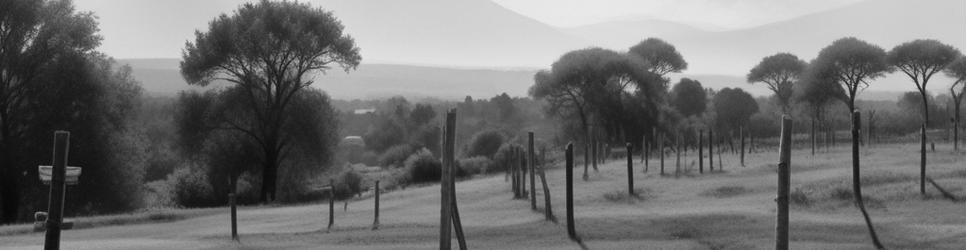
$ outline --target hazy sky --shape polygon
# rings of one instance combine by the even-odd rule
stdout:
[[[863,0],[493,0],[501,5],[533,18],[555,26],[575,26],[616,19],[629,19],[652,18],[686,23],[706,28],[713,27],[727,29],[749,27],[792,18],[809,13],[831,9],[858,2]]]
[[[692,24],[706,28],[736,28],[754,26],[795,17],[805,14],[837,7],[856,2],[861,0],[493,0],[499,4],[519,13],[551,25],[565,27],[621,19],[655,18]],[[192,38],[194,29],[204,29],[209,21],[219,14],[229,12],[245,1],[236,0],[74,0],[78,10],[94,11],[100,18],[101,33],[105,38],[100,50],[117,58],[168,58],[179,57],[185,41]],[[324,5],[324,0],[310,0],[315,5]]]

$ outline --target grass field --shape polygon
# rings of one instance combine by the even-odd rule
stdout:
[[[724,170],[700,175],[694,172],[676,175],[673,154],[665,160],[667,175],[659,176],[658,160],[651,160],[649,171],[645,175],[639,159],[635,159],[635,181],[639,196],[626,196],[626,168],[624,159],[614,159],[601,166],[599,173],[592,170],[588,181],[581,180],[582,166],[575,173],[575,214],[577,231],[589,249],[774,249],[776,173],[777,152],[771,151],[748,155],[746,167],[739,166],[737,155],[722,155]],[[294,206],[241,208],[239,212],[240,242],[230,241],[227,209],[173,219],[127,225],[104,225],[63,232],[63,249],[254,249],[277,248],[306,249],[432,249],[438,245],[439,185],[432,185],[393,191],[382,195],[380,229],[371,231],[373,200],[368,198],[352,201],[344,212],[341,203],[336,206],[336,224],[331,232],[325,231],[328,209],[324,203]],[[871,217],[882,241],[890,249],[962,249],[966,244],[966,205],[945,199],[930,185],[926,198],[919,194],[918,144],[888,144],[862,149],[863,189]],[[846,146],[813,156],[806,150],[795,150],[792,161],[792,203],[790,235],[793,249],[872,249],[860,212],[851,203],[851,159]],[[530,201],[514,200],[503,175],[481,177],[457,183],[457,195],[463,224],[470,249],[580,249],[578,245],[567,238],[564,223],[564,170],[559,164],[547,172],[555,214],[562,223],[546,222],[542,214],[530,210]],[[951,152],[950,145],[937,145],[938,152],[929,153],[928,175],[953,194],[966,199],[966,166],[958,161],[966,158],[966,154]],[[20,232],[0,226],[0,232],[12,232],[0,237],[0,249],[36,249],[43,244],[43,233]],[[694,155],[690,153],[681,163],[696,171]],[[543,209],[542,196],[538,206]]]

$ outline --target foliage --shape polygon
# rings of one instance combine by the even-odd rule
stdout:
[[[457,166],[464,172],[468,175],[484,174],[488,173],[490,168],[494,165],[494,161],[484,156],[477,156],[473,157],[458,159]]]
[[[687,69],[688,64],[674,46],[658,38],[649,38],[633,46],[629,50],[629,54],[637,56],[643,59],[647,65],[647,70],[652,73],[662,76],[662,77],[669,73],[676,72],[680,72]]]
[[[432,153],[425,149],[421,149],[409,157],[405,162],[406,170],[409,175],[409,180],[414,183],[437,182],[440,180],[441,176],[442,164],[439,159],[433,156]]]
[[[944,44],[936,40],[924,40],[921,39],[901,44],[889,51],[886,58],[888,63],[904,73],[911,78],[919,91],[922,102],[922,112],[924,124],[929,125],[929,112],[927,95],[926,90],[928,82],[933,75],[945,69],[950,64],[960,57],[961,53],[955,48],[949,45]]]
[[[837,84],[837,79],[828,74],[805,74],[799,83],[795,85],[794,98],[796,102],[806,104],[810,110],[809,115],[820,122],[825,120],[825,116],[827,112],[827,108],[834,100],[846,100],[846,96],[842,88]]]
[[[431,121],[436,117],[436,113],[430,105],[426,104],[416,104],[412,111],[411,111],[409,116],[413,126],[421,126]]]
[[[362,59],[353,39],[343,33],[343,25],[331,12],[302,3],[285,1],[262,1],[254,4],[245,4],[230,15],[222,15],[210,22],[207,32],[197,32],[195,41],[186,44],[181,65],[181,73],[189,84],[204,86],[215,80],[223,80],[232,83],[218,98],[224,108],[213,127],[225,128],[246,136],[262,149],[262,186],[260,198],[264,203],[275,199],[278,173],[281,164],[286,161],[287,151],[305,148],[302,146],[329,147],[323,136],[310,136],[319,133],[325,134],[328,129],[312,129],[304,136],[302,129],[314,125],[298,121],[303,114],[293,111],[305,111],[293,107],[299,96],[323,94],[306,90],[313,82],[307,74],[325,71],[335,64],[347,71],[355,68]],[[334,115],[320,115],[326,119],[332,119]],[[306,97],[302,100],[318,100]],[[330,108],[323,108],[324,112],[329,112]]]
[[[759,110],[757,102],[746,92],[738,88],[724,88],[715,95],[712,100],[715,112],[717,116],[716,122],[719,127],[729,131],[736,130],[740,127],[748,124],[750,118]]]
[[[389,148],[380,156],[378,161],[381,166],[388,167],[400,167],[404,166],[405,161],[414,153],[418,150],[412,146],[408,144],[400,144]]]
[[[355,171],[350,168],[341,172],[337,175],[336,180],[334,187],[333,193],[337,199],[343,199],[350,198],[354,196],[362,191],[362,184],[363,178],[362,174]]]
[[[855,98],[859,91],[869,86],[869,81],[880,77],[892,70],[886,61],[886,52],[879,47],[853,37],[847,37],[835,41],[830,45],[822,49],[817,57],[810,65],[808,73],[810,77],[818,79],[834,79],[842,88],[846,98],[843,99],[850,112],[855,109]]]
[[[214,194],[212,187],[208,181],[208,177],[204,169],[199,166],[193,165],[189,165],[177,169],[167,177],[166,181],[172,193],[171,197],[178,206],[190,208],[212,206],[216,205],[213,198]]]
[[[679,113],[685,117],[699,115],[705,111],[707,103],[707,94],[699,81],[693,80],[687,78],[683,78],[671,88],[671,104]]]
[[[800,79],[808,64],[791,53],[780,53],[763,58],[761,62],[752,69],[747,76],[748,83],[760,82],[764,82],[768,88],[774,92],[784,113],[788,113],[791,98],[793,93],[795,83]]]
[[[403,126],[404,124],[396,121],[397,120],[386,117],[383,117],[374,124],[363,137],[366,143],[366,147],[371,150],[378,152],[383,152],[393,146],[404,143],[408,134]]]
[[[515,152],[525,152],[525,148],[521,145],[513,143],[504,143],[498,150],[493,159],[493,163],[489,169],[493,171],[504,171],[508,170],[508,164],[512,163],[511,159],[511,155]],[[520,157],[515,160],[519,160],[519,164],[525,164],[526,162],[525,157]]]
[[[474,134],[470,141],[465,154],[466,157],[471,157],[482,156],[492,159],[499,149],[505,140],[503,134],[498,131],[492,130],[485,130]]]

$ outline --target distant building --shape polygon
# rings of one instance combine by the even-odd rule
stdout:
[[[346,136],[346,137],[342,139],[341,144],[345,146],[352,146],[365,147],[365,143],[362,137],[360,136]]]

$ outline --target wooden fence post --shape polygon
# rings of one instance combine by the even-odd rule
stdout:
[[[591,153],[590,147],[591,143],[587,142],[584,147],[584,172],[582,178],[585,182],[589,179],[589,175],[588,170],[591,159],[592,160],[590,155]]]
[[[372,228],[372,230],[377,230],[379,225],[379,216],[380,188],[380,181],[376,179],[374,186],[374,220]]]
[[[599,159],[600,155],[599,156],[600,147],[598,139],[595,135],[591,145],[592,149],[592,166],[595,171],[599,171],[598,168]]]
[[[676,175],[680,174],[681,152],[682,151],[683,137],[681,134],[677,134],[675,143],[676,153],[676,160],[675,164],[676,168],[675,175]]]
[[[550,192],[549,187],[546,181],[544,165],[541,165],[540,170],[540,176],[543,188],[544,193],[545,207],[545,216],[547,220],[556,222],[556,218],[553,216],[551,202]]]
[[[236,241],[240,238],[238,238],[237,227],[237,222],[236,199],[236,195],[233,193],[229,193],[228,196],[228,201],[230,210],[231,228],[231,238]]]
[[[526,198],[527,194],[527,182],[528,170],[526,164],[526,158],[525,153],[521,147],[517,150],[519,156],[518,161],[520,167],[521,177],[521,186],[520,186],[522,198]]]
[[[708,161],[709,167],[709,171],[713,172],[714,170],[714,165],[713,161],[714,151],[713,145],[714,145],[713,129],[709,127],[708,136],[708,157],[709,155]]]
[[[743,168],[745,165],[745,136],[743,127],[739,127],[740,141],[740,163]]]
[[[873,241],[873,245],[878,249],[885,249],[878,238],[871,221],[865,208],[863,198],[861,193],[860,170],[859,140],[861,124],[861,116],[859,111],[854,111],[852,118],[852,127],[851,131],[852,139],[853,178],[853,195],[866,223],[868,230]]]
[[[925,195],[925,182],[926,160],[926,139],[927,141],[926,132],[926,128],[925,124],[923,124],[920,131],[921,137],[920,165],[920,190],[922,195]]]
[[[532,210],[536,211],[537,210],[535,182],[535,167],[534,136],[534,132],[528,132],[528,146],[527,159],[528,169],[530,173],[530,194],[531,206]]]
[[[664,145],[664,141],[665,137],[662,133],[662,135],[658,136],[659,144],[658,152],[660,156],[660,175],[665,175],[665,154],[664,149],[665,151]]]
[[[704,164],[704,160],[703,139],[703,130],[699,130],[698,135],[698,148],[699,168],[699,173],[703,174]]]
[[[648,170],[649,164],[649,159],[650,149],[653,147],[650,142],[649,144],[646,137],[646,135],[644,139],[642,142],[643,147],[642,150],[642,163],[645,165],[644,172],[645,174]]]
[[[568,236],[573,240],[578,240],[577,238],[574,221],[573,200],[573,147],[572,143],[567,145],[566,152],[566,211],[566,215]]]
[[[67,131],[55,131],[54,136],[54,143],[52,165],[52,174],[50,183],[48,207],[48,216],[46,222],[45,244],[44,245],[45,250],[59,249],[60,243],[61,230],[63,219],[64,200],[66,189],[66,168],[69,146],[69,141],[70,133]]]
[[[440,222],[439,249],[451,249],[452,218],[453,218],[452,212],[453,204],[452,200],[454,196],[451,182],[452,175],[451,160],[453,148],[451,144],[454,138],[450,135],[454,133],[451,123],[455,123],[455,113],[451,111],[446,114],[445,126],[443,130],[444,134],[442,149],[443,153],[443,165],[441,171],[441,178],[440,187],[441,193],[440,216]]]
[[[327,231],[331,230],[334,224],[334,205],[335,197],[334,193],[335,185],[335,181],[334,179],[330,179],[329,192],[329,223],[328,221]]]
[[[778,180],[777,207],[776,246],[776,250],[785,250],[789,248],[789,203],[790,181],[791,138],[792,132],[792,121],[786,114],[782,119],[781,137],[780,146],[780,156],[778,168]]]
[[[633,170],[633,163],[631,151],[633,150],[632,145],[630,142],[626,143],[626,151],[627,167],[628,179],[629,195],[632,196],[634,195]]]

